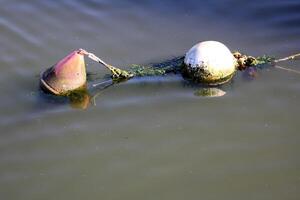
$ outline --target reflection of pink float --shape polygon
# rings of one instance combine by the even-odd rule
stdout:
[[[65,57],[56,64],[44,72],[43,73],[40,80],[41,86],[43,89],[56,95],[62,95],[66,94],[70,91],[76,90],[77,89],[84,88],[86,84],[86,70],[84,58],[84,50],[76,50],[71,53]]]

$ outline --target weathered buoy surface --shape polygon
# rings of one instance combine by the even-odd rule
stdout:
[[[41,77],[40,82],[41,87],[46,91],[52,93],[56,95],[63,95],[67,94],[72,91],[82,88],[86,85],[86,69],[84,59],[84,55],[82,50],[76,50],[71,53],[65,57],[56,64],[42,73]]]
[[[188,78],[195,82],[200,83],[205,83],[209,85],[217,85],[222,84],[230,80],[233,76],[236,70],[236,60],[228,48],[223,44],[219,42],[215,41],[205,41],[199,43],[195,45],[186,53],[184,61],[183,74]]]

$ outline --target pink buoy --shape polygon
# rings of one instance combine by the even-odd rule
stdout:
[[[72,91],[86,87],[86,69],[85,65],[84,56],[86,52],[80,49],[72,52],[57,63],[53,66],[49,68],[41,74],[40,82],[41,88],[47,92],[52,93],[56,95],[65,95]]]

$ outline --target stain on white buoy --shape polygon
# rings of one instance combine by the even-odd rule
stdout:
[[[217,85],[222,84],[230,80],[233,76],[236,70],[236,60],[229,49],[223,44],[219,42],[215,41],[205,41],[197,44],[192,47],[185,55],[183,71],[185,76],[195,82],[200,83],[205,83],[209,85]]]

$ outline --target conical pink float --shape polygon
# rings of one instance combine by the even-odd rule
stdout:
[[[84,58],[84,50],[76,50],[71,53],[65,57],[56,64],[42,73],[41,77],[40,82],[41,87],[46,91],[52,93],[56,95],[65,95],[72,91],[86,87],[86,70]]]

